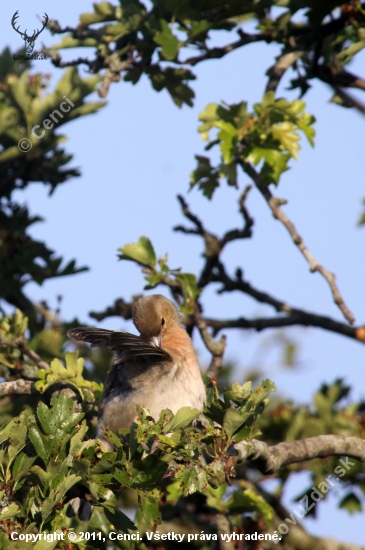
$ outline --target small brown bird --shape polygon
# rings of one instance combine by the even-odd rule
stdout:
[[[182,407],[188,406],[202,410],[206,396],[196,354],[191,341],[182,324],[179,313],[172,302],[163,296],[158,294],[140,298],[134,305],[132,311],[133,322],[140,333],[138,336],[123,332],[100,329],[78,328],[68,331],[68,336],[77,341],[89,342],[92,347],[109,347],[118,355],[107,378],[101,402],[97,436],[102,442],[103,447],[110,449],[110,444],[102,437],[102,428],[110,430],[117,434],[120,427],[130,427],[136,415],[136,404],[142,405],[150,410],[153,417],[157,419],[161,410],[166,408],[175,413]]]

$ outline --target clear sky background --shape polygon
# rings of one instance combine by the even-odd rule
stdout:
[[[75,154],[70,165],[80,167],[83,176],[60,186],[50,199],[43,184],[15,194],[15,200],[27,202],[31,213],[43,215],[46,222],[32,226],[31,233],[68,260],[76,257],[79,265],[88,265],[91,271],[68,278],[55,279],[40,287],[32,283],[25,290],[34,301],[46,299],[50,307],[56,307],[56,295],[63,295],[61,316],[66,320],[77,316],[82,323],[94,324],[87,312],[102,310],[118,297],[129,299],[131,295],[142,292],[144,281],[137,267],[129,262],[117,262],[116,249],[145,235],[152,240],[158,255],[169,254],[169,266],[197,273],[201,265],[202,243],[199,238],[171,232],[174,225],[184,223],[176,198],[177,193],[184,194],[191,208],[204,222],[207,228],[219,235],[241,222],[237,206],[239,191],[222,186],[210,203],[197,189],[187,194],[190,173],[195,166],[194,154],[203,154],[204,144],[197,133],[198,115],[209,102],[248,100],[249,106],[261,99],[266,82],[265,72],[280,50],[277,46],[256,44],[234,52],[222,60],[214,60],[195,67],[197,81],[192,83],[196,96],[194,107],[178,109],[165,91],[156,94],[145,77],[135,86],[122,82],[111,86],[107,106],[97,113],[66,125],[59,131],[67,133],[66,151]],[[284,211],[294,222],[309,248],[321,263],[336,274],[339,287],[358,324],[365,323],[364,262],[365,230],[356,227],[364,192],[364,139],[365,119],[354,111],[343,109],[329,102],[332,92],[323,83],[315,82],[305,98],[307,110],[317,118],[314,150],[303,141],[299,158],[283,176],[275,195],[289,199]],[[271,345],[276,332],[229,332],[226,357],[240,365],[235,377],[242,382],[245,370],[258,365],[276,383],[279,394],[305,405],[323,382],[330,383],[340,377],[353,387],[351,400],[365,399],[364,345],[322,330],[293,327],[286,333],[299,344],[299,365],[294,371],[281,368],[277,347]],[[311,274],[306,263],[282,225],[274,219],[260,194],[252,190],[246,204],[255,220],[254,239],[235,242],[224,252],[223,257],[232,274],[236,266],[242,267],[246,279],[257,287],[294,306],[343,320],[340,312],[334,304],[327,284],[319,274]],[[18,9],[20,29],[37,27],[36,15],[42,16],[45,11],[64,26],[77,24],[79,14],[93,9],[88,0],[54,2],[17,0],[1,6],[1,48],[9,45],[15,52],[23,43],[10,24],[13,13]],[[318,520],[303,520],[311,533],[361,544],[365,541],[362,513],[350,516],[336,508],[334,495],[345,493],[336,486],[329,501],[318,506]],[[202,299],[207,316],[228,318],[273,315],[274,311],[239,293],[217,296],[213,289],[205,292]],[[308,485],[301,473],[292,477],[286,496],[286,504],[291,512],[296,504],[290,499]],[[52,73],[52,88],[63,74],[47,61],[34,62],[34,70]],[[99,324],[105,328],[134,330],[131,324],[115,317]],[[46,29],[38,38],[36,46],[58,42]],[[203,366],[209,359],[197,337],[195,343]],[[285,89],[289,82],[287,77],[281,84],[277,95],[293,98]],[[363,73],[363,55],[351,69]],[[239,174],[240,190],[249,182],[247,176]],[[229,36],[222,31],[214,40],[223,43]]]

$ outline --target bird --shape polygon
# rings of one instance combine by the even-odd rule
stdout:
[[[108,347],[116,353],[116,358],[106,379],[99,409],[99,416],[96,436],[105,450],[113,450],[113,446],[103,436],[104,430],[109,430],[118,435],[120,428],[129,428],[137,414],[136,405],[141,405],[151,412],[152,417],[157,420],[162,409],[169,409],[175,414],[180,408],[187,406],[201,410],[204,406],[206,397],[205,386],[202,379],[197,357],[190,337],[183,326],[181,317],[174,303],[159,293],[139,298],[132,307],[132,320],[140,334],[139,336],[125,332],[94,328],[79,327],[68,331],[67,335],[75,341],[91,343],[91,347]]]

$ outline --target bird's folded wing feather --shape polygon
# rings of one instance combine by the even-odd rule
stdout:
[[[107,347],[114,351],[120,360],[125,361],[139,357],[147,357],[153,359],[157,362],[172,360],[171,356],[163,349],[154,345],[141,337],[126,332],[118,331],[112,331],[104,329],[90,328],[79,327],[68,331],[66,335],[75,340],[90,343],[92,347]]]

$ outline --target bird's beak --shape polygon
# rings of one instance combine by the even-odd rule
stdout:
[[[161,335],[157,336],[151,338],[151,342],[157,347],[161,347],[162,345],[162,335],[160,334]]]

